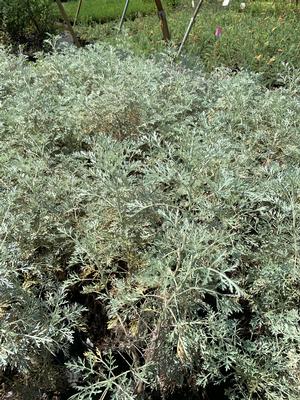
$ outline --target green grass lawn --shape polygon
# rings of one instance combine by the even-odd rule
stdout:
[[[120,18],[125,4],[125,0],[83,0],[82,8],[80,13],[79,20],[81,22],[95,21],[96,22],[105,22],[111,20]],[[157,12],[154,0],[131,0],[129,4],[127,15],[129,16],[144,15]],[[64,4],[66,10],[71,19],[74,17],[77,9],[78,1],[70,1]],[[170,0],[164,3],[166,6],[179,3],[179,0],[172,1]]]

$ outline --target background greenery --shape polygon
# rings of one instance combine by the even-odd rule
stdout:
[[[34,42],[38,42],[44,39],[46,32],[50,32],[53,31],[54,16],[53,1],[51,0],[8,0],[10,1],[0,0],[0,39],[6,37],[7,41],[14,42],[25,42],[29,40]]]
[[[225,66],[235,71],[243,69],[261,73],[267,87],[278,86],[280,79],[280,74],[284,73],[287,64],[296,67],[300,65],[300,48],[299,39],[300,33],[299,10],[295,3],[281,0],[272,1],[252,0],[246,1],[246,10],[240,11],[240,1],[232,0],[229,7],[223,8],[220,1],[205,1],[183,52],[187,64],[196,58],[200,68],[210,71],[219,66]],[[128,18],[120,35],[117,31],[124,3],[116,0],[108,1],[84,0],[79,18],[79,26],[75,29],[85,42],[106,42],[124,48],[128,48],[138,54],[151,54],[165,51],[166,46],[163,40],[154,0],[131,0],[128,12]],[[15,51],[20,43],[25,44],[25,51],[31,54],[37,49],[41,48],[47,32],[53,32],[55,18],[57,22],[58,32],[63,28],[61,18],[56,4],[48,0],[27,0],[4,2],[0,3],[0,41],[14,45]],[[167,47],[175,53],[179,46],[192,12],[191,2],[187,0],[169,0],[163,2],[166,10],[172,38]],[[78,1],[69,1],[63,4],[72,21],[75,14]],[[214,32],[217,26],[222,27],[222,35],[220,39],[215,38]]]
[[[79,19],[82,22],[106,22],[110,20],[119,19],[122,14],[122,12],[126,1],[112,0],[103,0],[99,1],[95,0],[83,0],[82,6]],[[128,7],[127,16],[132,18],[141,15],[153,14],[157,11],[154,0],[131,0]],[[70,1],[64,4],[66,11],[72,20],[75,16],[78,4],[78,1]],[[179,0],[168,0],[164,2],[168,10],[182,2]]]
[[[285,70],[285,65],[288,64],[296,66],[300,66],[300,46],[299,42],[300,30],[299,9],[292,4],[281,1],[270,2],[258,1],[246,2],[247,6],[244,12],[239,11],[240,1],[232,1],[229,8],[222,7],[220,2],[205,2],[200,12],[183,53],[190,59],[195,56],[200,58],[202,67],[209,71],[221,65],[228,67],[234,70],[245,69],[262,73],[267,85],[278,85],[277,76]],[[112,44],[119,46],[123,39],[122,46],[126,46],[139,54],[152,54],[165,48],[157,16],[151,15],[125,22],[123,34],[117,36],[116,23],[82,25],[77,28],[83,38],[92,41],[107,41]],[[183,1],[176,9],[166,7],[168,20],[172,37],[171,48],[176,49],[181,42],[192,12],[190,1]],[[215,38],[214,33],[217,26],[222,28],[223,34],[219,40]]]

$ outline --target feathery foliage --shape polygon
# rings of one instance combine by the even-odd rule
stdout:
[[[300,109],[298,72],[287,69],[282,88],[270,92],[260,82],[260,77],[246,73],[232,74],[223,68],[208,75],[175,64],[165,55],[158,61],[143,59],[116,49],[98,45],[80,50],[70,49],[60,53],[54,49],[52,55],[41,55],[35,64],[27,63],[25,57],[8,55],[2,48],[0,54],[0,147],[0,240],[1,245],[0,274],[0,369],[14,383],[22,381],[32,389],[38,370],[40,379],[35,398],[49,387],[49,364],[56,374],[62,369],[67,376],[75,375],[73,399],[147,399],[156,390],[166,397],[183,386],[209,396],[211,386],[220,386],[229,400],[264,399],[299,399],[299,283]],[[82,338],[83,350],[75,355],[71,345],[75,333]],[[62,354],[64,367],[56,360]]]

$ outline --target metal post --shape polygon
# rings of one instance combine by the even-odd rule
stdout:
[[[202,4],[203,4],[203,0],[199,0],[199,1],[196,7],[195,8],[193,15],[190,21],[187,29],[184,36],[178,51],[177,55],[179,56],[181,53],[184,46],[186,42],[193,25],[194,24],[198,13]]]
[[[164,40],[167,42],[171,39],[171,37],[168,26],[166,15],[162,5],[161,0],[155,0],[156,6],[158,11],[158,15],[160,19],[161,23],[161,27],[163,35]]]
[[[120,22],[119,28],[119,32],[121,32],[122,28],[125,18],[129,4],[129,0],[126,0],[126,1],[123,11],[122,16]]]
[[[81,47],[81,46],[77,37],[75,34],[75,33],[70,22],[65,10],[62,4],[61,0],[56,0],[56,2],[63,18],[72,37],[74,43],[78,48]]]
[[[83,0],[79,0],[78,5],[74,19],[73,24],[73,29],[75,26],[77,21],[81,8]]]

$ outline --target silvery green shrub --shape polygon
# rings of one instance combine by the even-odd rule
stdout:
[[[0,279],[1,340],[0,367],[3,371],[12,370],[30,386],[37,366],[52,363],[55,371],[55,356],[62,350],[68,373],[76,375],[74,400],[85,400],[94,398],[145,399],[156,389],[166,398],[179,388],[198,391],[209,396],[211,387],[220,386],[229,400],[264,399],[298,399],[300,390],[299,359],[299,218],[300,166],[299,137],[300,110],[298,73],[286,71],[284,88],[270,91],[260,84],[260,77],[242,72],[234,75],[223,69],[209,75],[182,67],[163,55],[157,62],[136,57],[121,50],[99,45],[79,50],[73,49],[57,52],[54,45],[53,54],[41,55],[35,64],[28,63],[25,57],[8,55],[3,48],[0,53],[0,132],[1,136],[0,191],[1,250]],[[88,335],[89,345],[77,358],[69,349],[76,330]],[[102,304],[104,312],[96,326],[93,319],[93,302]],[[83,307],[83,298],[92,300]],[[78,299],[71,294],[78,290]]]

